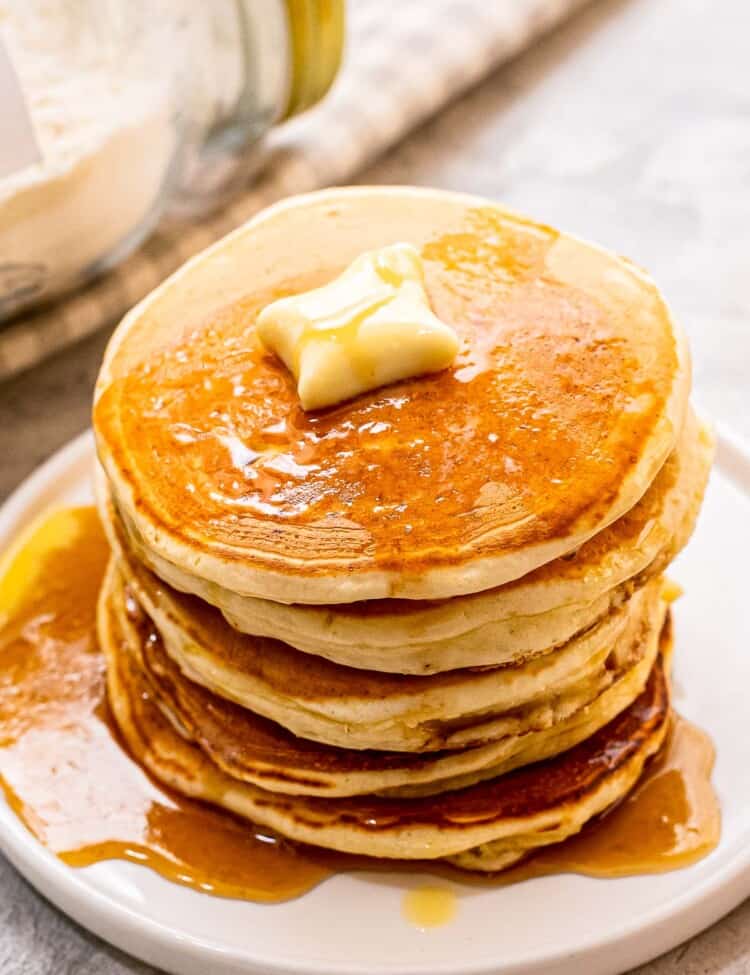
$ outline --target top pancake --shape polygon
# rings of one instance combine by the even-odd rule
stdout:
[[[683,422],[690,376],[684,342],[654,284],[631,263],[475,198],[414,188],[351,188],[295,198],[266,211],[186,265],[126,316],[110,344],[99,379],[94,417],[99,452],[116,500],[148,547],[163,559],[234,592],[285,602],[340,603],[388,597],[441,598],[501,585],[574,548],[636,504],[671,451]],[[292,378],[260,345],[254,331],[255,314],[269,301],[328,281],[362,251],[403,240],[422,248],[428,296],[436,313],[458,331],[463,346],[455,363],[445,372],[381,388],[325,412],[306,413],[300,408]]]

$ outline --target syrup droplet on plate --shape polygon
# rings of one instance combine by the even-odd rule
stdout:
[[[451,888],[436,886],[420,886],[406,892],[403,898],[403,914],[407,921],[417,927],[424,929],[442,926],[450,922],[455,916],[457,908],[457,898],[455,893]]]

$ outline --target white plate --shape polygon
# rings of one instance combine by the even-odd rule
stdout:
[[[403,919],[401,907],[404,890],[425,880],[404,873],[336,876],[296,901],[272,906],[213,898],[173,884],[137,864],[114,861],[79,870],[69,868],[41,847],[0,800],[0,847],[23,875],[62,910],[109,942],[144,960],[179,975],[224,975],[241,972],[262,975],[488,975],[534,973],[549,975],[614,975],[662,953],[711,924],[750,894],[750,753],[747,716],[750,673],[747,554],[750,549],[750,450],[721,434],[718,459],[696,536],[671,573],[688,591],[676,609],[676,668],[679,710],[711,732],[719,752],[714,778],[723,808],[723,838],[717,850],[695,866],[668,874],[600,881],[571,875],[538,879],[507,888],[454,887],[459,897],[457,917],[444,927],[421,932]],[[83,435],[59,453],[22,486],[0,512],[0,551],[14,534],[50,504],[88,501],[93,450],[90,435]]]

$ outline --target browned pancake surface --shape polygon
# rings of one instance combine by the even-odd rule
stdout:
[[[299,700],[316,701],[346,697],[377,699],[400,695],[419,697],[425,690],[427,680],[431,689],[457,687],[469,681],[478,673],[496,671],[513,672],[536,664],[522,661],[491,668],[465,668],[423,676],[407,675],[348,667],[319,656],[302,652],[280,641],[241,633],[231,627],[218,610],[197,597],[178,592],[167,585],[123,550],[122,555],[127,561],[127,569],[147,590],[158,594],[160,589],[167,591],[170,601],[179,607],[179,626],[196,645],[209,649],[213,660],[230,670],[245,676],[255,677],[284,694],[293,686],[294,697]],[[546,655],[540,655],[537,662],[542,666]]]
[[[405,800],[396,798],[358,797],[332,800],[314,797],[294,798],[294,814],[312,823],[342,821],[366,831],[388,828],[437,824],[443,829],[460,828],[466,824],[489,823],[509,818],[528,817],[578,801],[586,794],[595,791],[611,775],[627,763],[669,718],[670,709],[668,688],[662,665],[658,662],[644,691],[630,707],[584,742],[557,757],[528,766],[468,788],[435,796]],[[280,806],[289,805],[284,795],[274,794],[266,799],[266,804]]]
[[[495,589],[498,594],[511,591],[516,586],[542,585],[546,582],[559,583],[584,577],[608,555],[637,543],[662,513],[665,497],[674,487],[680,473],[681,458],[678,451],[672,451],[649,489],[636,505],[615,521],[587,541],[574,552],[548,562],[517,580]],[[384,615],[410,615],[432,606],[444,605],[451,601],[445,599],[425,600],[389,598],[335,605],[332,609],[338,617],[344,617],[376,620]],[[460,597],[466,605],[474,598],[484,599],[488,593],[484,592]],[[660,570],[661,565],[653,567],[653,574]]]
[[[174,538],[192,539],[229,558],[261,560],[266,552],[282,572],[290,557],[315,562],[310,571],[320,572],[325,558],[409,571],[522,548],[600,521],[663,415],[678,365],[669,317],[655,291],[639,288],[636,301],[611,299],[606,307],[587,290],[559,277],[549,257],[557,233],[486,207],[467,211],[462,224],[423,247],[428,295],[437,314],[457,330],[463,346],[454,366],[442,373],[379,389],[324,413],[302,412],[291,377],[275,357],[263,351],[255,334],[255,315],[269,300],[323,283],[342,269],[328,266],[288,279],[268,293],[253,293],[200,321],[158,322],[146,310],[124,353],[111,364],[113,377],[96,404],[94,425],[143,511]]]
[[[163,700],[169,710],[183,722],[191,735],[211,754],[220,756],[223,767],[234,766],[237,772],[251,770],[256,774],[280,779],[280,770],[286,768],[294,781],[299,781],[299,774],[306,771],[338,773],[417,768],[449,752],[417,753],[346,749],[315,742],[296,736],[276,723],[219,696],[184,676],[167,654],[151,621],[143,613],[130,616],[138,631],[142,664],[155,696]],[[263,768],[271,765],[275,766],[274,772]]]
[[[444,829],[459,830],[466,826],[531,816],[578,801],[599,788],[657,735],[669,719],[670,709],[668,686],[662,663],[658,660],[644,690],[632,705],[588,739],[563,754],[464,789],[423,798],[353,797],[331,799],[293,796],[256,790],[253,797],[258,804],[283,809],[293,817],[316,828],[341,822],[366,832],[431,825]],[[139,735],[147,748],[150,738],[172,734],[155,704],[153,689],[138,662],[129,653],[119,653],[115,661],[122,686],[128,696]]]

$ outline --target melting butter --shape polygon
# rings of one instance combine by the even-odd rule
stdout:
[[[456,333],[433,313],[425,290],[422,262],[416,247],[399,242],[361,255],[338,277],[323,287],[275,301],[263,309],[256,320],[259,339],[284,362],[295,378],[302,407],[307,411],[330,406],[389,383],[442,370],[452,363],[460,346]]]

